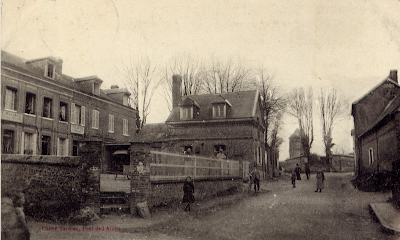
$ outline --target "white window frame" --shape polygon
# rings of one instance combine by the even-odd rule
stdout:
[[[99,129],[99,111],[97,110],[92,110],[92,128],[95,129]]]
[[[86,107],[84,106],[78,105],[74,103],[71,103],[71,123],[83,126],[85,126],[85,111]],[[79,106],[80,108],[80,116],[76,115],[78,114],[77,110]]]
[[[69,147],[68,149],[69,144],[67,143],[69,143],[67,138],[58,138],[57,147],[57,156],[68,156],[69,154]],[[63,148],[61,148],[61,145],[64,144]],[[64,140],[61,140],[62,139]]]
[[[226,118],[226,104],[214,104],[213,107],[213,118]]]
[[[113,133],[114,133],[114,115],[110,114],[109,115],[109,119],[108,132]]]
[[[123,121],[123,135],[125,136],[129,136],[129,131],[128,124],[128,122],[129,124],[128,119],[122,119]]]
[[[37,146],[37,142],[36,140],[37,134],[33,133],[26,132],[22,132],[21,145],[21,154],[25,154],[25,143],[26,145],[25,139],[25,135],[28,134],[32,136],[30,149],[32,150],[32,155],[36,155]]]
[[[183,120],[188,120],[193,119],[193,106],[183,106],[181,107],[180,108],[180,119]]]
[[[15,111],[17,110],[17,98],[18,90],[14,88],[10,87],[6,87],[5,105],[4,107],[6,110]]]
[[[373,148],[369,148],[368,154],[369,156],[369,165],[371,166],[373,164],[374,160],[373,152]]]
[[[100,94],[100,83],[94,82],[93,83],[93,94],[99,96]]]

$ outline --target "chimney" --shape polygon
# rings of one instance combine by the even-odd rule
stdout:
[[[117,85],[111,85],[111,89],[118,89],[120,87]]]
[[[172,106],[173,108],[178,107],[179,104],[181,100],[181,88],[182,80],[180,75],[173,75],[172,78]]]
[[[398,81],[397,70],[390,70],[390,73],[389,78],[395,82],[398,83]]]

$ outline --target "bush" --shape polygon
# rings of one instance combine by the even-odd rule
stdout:
[[[356,178],[352,180],[352,184],[358,189],[368,192],[385,192],[391,190],[393,185],[391,180],[392,172],[387,170],[385,171],[370,173],[366,173],[362,175],[357,176]]]

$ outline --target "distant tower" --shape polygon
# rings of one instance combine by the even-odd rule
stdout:
[[[300,157],[304,156],[304,151],[303,147],[301,143],[301,139],[300,130],[298,129],[296,129],[293,134],[289,137],[289,158],[293,158]]]

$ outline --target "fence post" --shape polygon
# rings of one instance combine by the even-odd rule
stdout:
[[[150,144],[143,142],[132,142],[130,148],[130,165],[131,173],[130,171],[131,187],[131,192],[129,200],[130,206],[130,211],[132,215],[137,215],[137,204],[140,203],[148,202],[151,190],[150,173],[151,154],[150,153]]]
[[[194,169],[193,178],[196,179],[197,173],[197,159],[198,158],[194,157]]]

